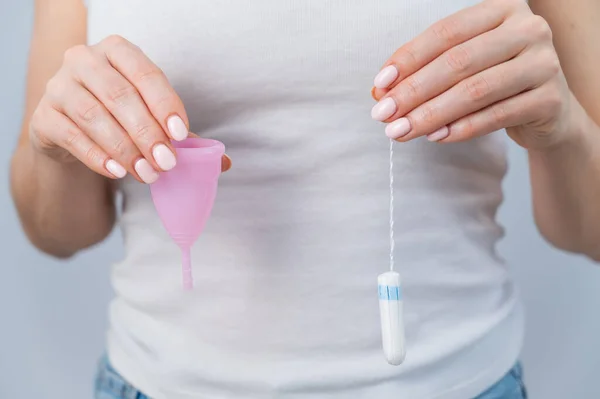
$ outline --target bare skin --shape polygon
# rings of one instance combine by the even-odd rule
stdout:
[[[153,183],[161,173],[175,166],[176,158],[170,139],[181,140],[191,135],[183,103],[162,72],[139,48],[119,36],[111,36],[92,46],[86,46],[86,10],[80,0],[37,0],[35,4],[35,21],[29,61],[25,115],[20,139],[11,164],[11,189],[26,236],[41,250],[57,257],[68,257],[83,249],[102,241],[112,230],[115,222],[114,180],[130,174],[143,183]],[[223,171],[228,170],[232,162],[226,155],[223,159]]]
[[[372,95],[378,102],[373,109],[372,118],[386,123],[386,134],[401,143],[421,137],[440,143],[462,142],[505,128],[515,142],[528,150],[536,223],[543,236],[558,248],[586,255],[600,261],[600,119],[600,76],[596,67],[600,62],[600,48],[593,39],[600,37],[600,28],[595,21],[600,14],[600,3],[594,0],[530,0],[529,5],[523,0],[487,0],[439,21],[413,40],[399,48],[383,66],[379,76],[375,78]]]
[[[600,62],[600,48],[593,42],[600,34],[594,16],[600,15],[600,7],[596,0],[531,0],[528,7],[523,0],[487,0],[440,21],[394,53],[386,64],[388,77],[378,78],[372,94],[377,101],[391,99],[373,112],[374,118],[388,123],[387,134],[401,142],[424,136],[439,143],[463,141],[506,127],[510,136],[529,151],[536,222],[544,236],[555,246],[600,260],[600,208],[595,204],[600,195],[600,76],[594,69]],[[93,46],[86,46],[86,11],[80,0],[37,0],[27,86],[27,103],[20,140],[11,164],[12,192],[25,232],[38,249],[58,257],[68,257],[103,240],[114,227],[115,211],[112,181],[127,173],[148,184],[173,165],[169,140],[180,138],[189,125],[183,104],[157,66],[132,44],[114,35]],[[230,168],[230,159],[224,157],[223,170]]]

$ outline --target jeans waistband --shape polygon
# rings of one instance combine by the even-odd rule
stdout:
[[[126,382],[120,374],[112,368],[106,356],[105,356],[100,360],[95,382],[95,399],[151,399]]]

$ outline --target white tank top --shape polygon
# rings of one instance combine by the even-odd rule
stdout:
[[[476,396],[500,378],[517,360],[521,345],[522,319],[515,289],[507,268],[494,249],[503,232],[494,217],[502,199],[501,182],[506,169],[503,132],[461,144],[434,144],[422,139],[395,147],[396,245],[397,265],[403,276],[408,353],[404,365],[389,366],[382,355],[376,277],[389,267],[388,190],[388,143],[383,125],[370,119],[372,81],[380,66],[395,50],[437,20],[473,3],[477,0],[211,0],[92,0],[89,6],[89,40],[92,44],[111,34],[119,34],[136,44],[164,71],[184,101],[195,133],[224,142],[235,166],[222,176],[212,216],[192,252],[196,285],[194,292],[182,291],[179,249],[168,237],[155,212],[147,187],[127,177],[121,184],[124,202],[120,223],[124,237],[125,257],[111,269],[115,296],[110,309],[109,356],[116,369],[136,387],[155,399],[228,398],[349,398],[466,399]]]

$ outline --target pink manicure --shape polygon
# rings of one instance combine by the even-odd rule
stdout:
[[[123,178],[127,173],[127,172],[124,167],[119,164],[119,163],[112,159],[111,159],[106,162],[106,169],[117,178]]]
[[[448,126],[444,126],[436,131],[427,135],[427,139],[432,142],[436,142],[444,139],[448,137],[449,135],[449,130]]]
[[[406,118],[401,118],[393,122],[392,122],[386,126],[385,132],[387,136],[391,139],[398,139],[406,135],[410,132],[411,128],[410,121]]]
[[[379,72],[374,79],[374,87],[381,89],[385,89],[389,87],[398,77],[398,71],[396,67],[392,65],[386,67]]]
[[[384,121],[390,117],[396,112],[397,108],[395,101],[389,97],[382,100],[373,107],[371,113],[372,118],[379,121]]]
[[[174,155],[168,147],[164,144],[159,144],[154,147],[152,152],[155,160],[158,165],[163,171],[167,171],[172,169],[176,164],[176,159]]]
[[[181,118],[176,115],[172,115],[167,121],[167,126],[170,133],[173,139],[179,141],[186,139],[188,136],[188,130],[185,124]]]
[[[146,159],[142,158],[135,163],[134,168],[139,176],[146,184],[150,184],[155,182],[159,177],[158,173],[151,165]]]

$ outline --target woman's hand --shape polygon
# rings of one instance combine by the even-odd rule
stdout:
[[[372,117],[377,120],[387,122],[386,133],[389,137],[403,142],[426,135],[430,141],[453,142],[463,141],[505,128],[516,142],[529,149],[544,149],[563,141],[569,132],[571,95],[553,45],[551,29],[543,18],[533,14],[524,0],[487,0],[437,22],[416,38],[403,46],[389,59],[375,79],[372,95],[378,102],[372,110]]]
[[[48,83],[45,92],[30,120],[30,141],[35,149],[59,161],[66,162],[77,159],[93,171],[110,178],[122,178],[128,172],[141,182],[152,183],[159,177],[159,172],[172,169],[176,163],[176,156],[169,139],[182,140],[189,136],[187,115],[182,102],[162,71],[137,47],[120,36],[110,36],[96,45],[90,46],[79,45],[67,50],[61,68]],[[229,168],[229,160],[226,156],[222,165],[225,170]]]

